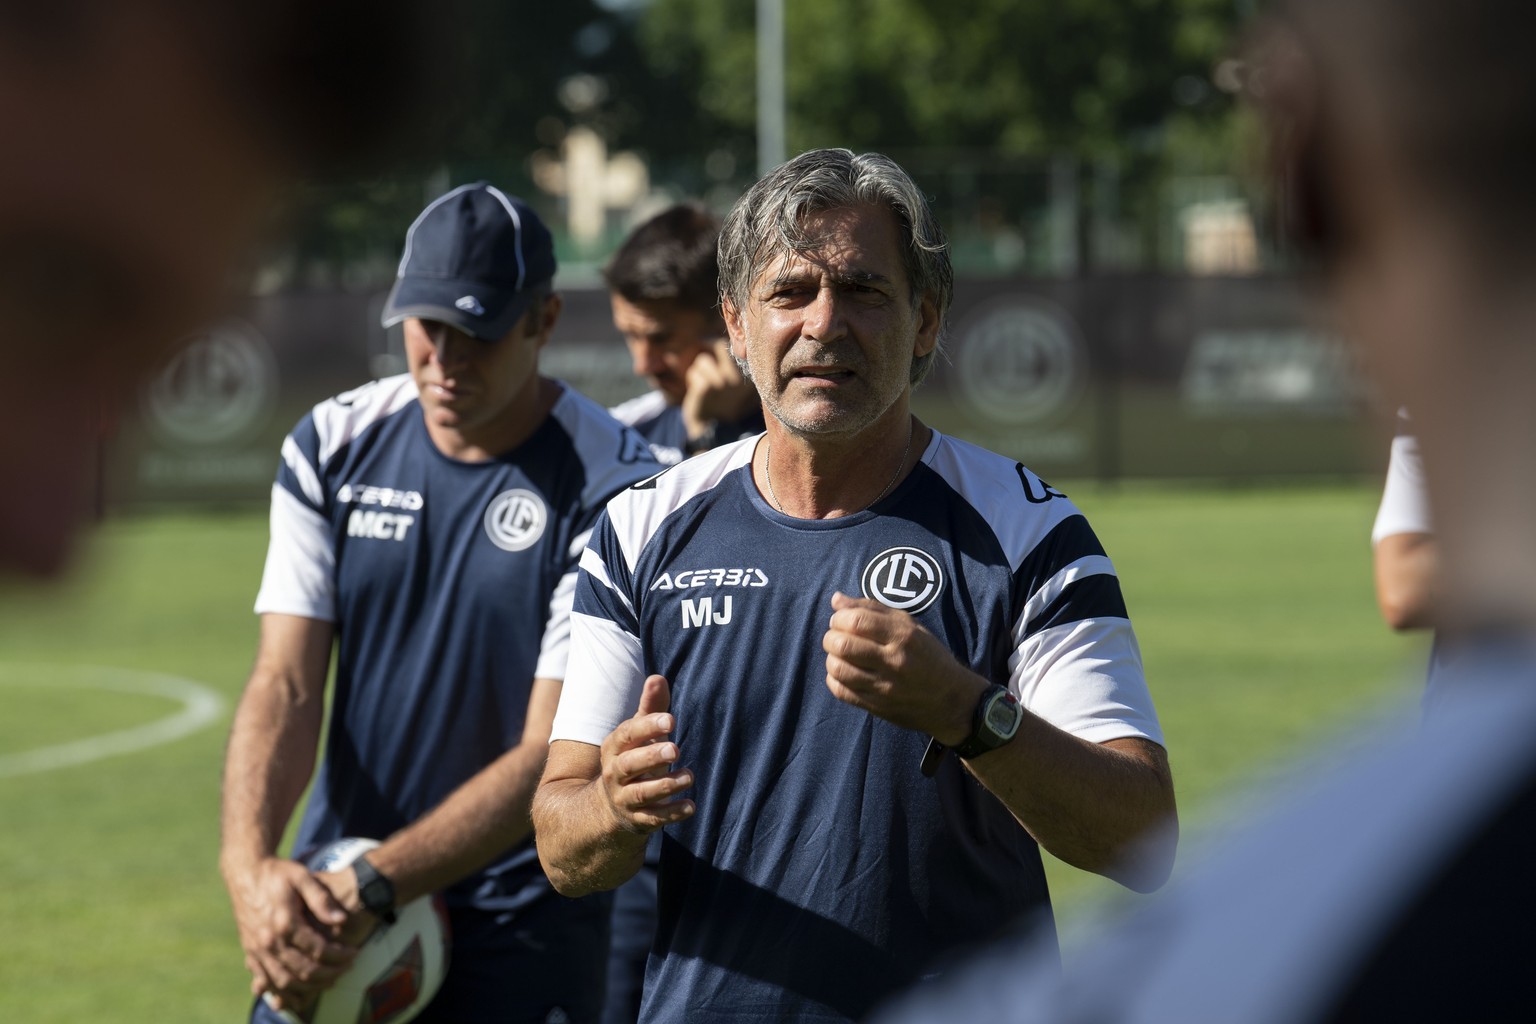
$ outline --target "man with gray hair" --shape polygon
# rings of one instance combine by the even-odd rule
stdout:
[[[893,989],[942,968],[944,956],[1049,905],[1037,843],[1068,862],[1147,890],[1166,879],[1174,850],[1174,798],[1160,732],[1114,569],[1083,517],[1066,498],[1017,463],[940,434],[911,416],[910,392],[933,363],[953,285],[945,240],[920,192],[902,169],[882,155],[823,149],[801,155],[757,182],[729,214],[720,242],[723,309],[733,352],[765,400],[767,432],[688,460],[612,500],[584,555],[573,617],[573,654],[534,811],[541,860],[554,885],[569,896],[616,887],[637,870],[649,835],[662,829],[658,936],[648,966],[641,1020],[856,1020]]]

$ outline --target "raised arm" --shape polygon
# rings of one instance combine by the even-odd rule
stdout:
[[[1108,876],[1137,891],[1159,888],[1170,873],[1177,840],[1177,817],[1172,781],[1163,747],[1147,739],[1128,737],[1097,744],[1073,735],[1024,710],[1016,735],[1008,744],[965,761],[967,769],[1006,806],[1044,849],[1074,866]],[[833,601],[834,614],[823,644],[828,654],[827,685],[836,697],[898,725],[924,732],[949,748],[960,743],[972,732],[974,711],[991,684],[965,666],[911,616],[873,601],[837,595]]]
[[[686,372],[686,390],[682,404],[682,413],[691,453],[704,450],[711,446],[696,447],[697,443],[706,438],[720,421],[742,420],[759,407],[760,401],[754,386],[744,377],[730,352],[729,345],[725,340],[719,340],[698,353]],[[718,444],[735,438],[712,438]]]
[[[541,864],[557,891],[571,897],[615,888],[634,875],[641,865],[649,833],[669,823],[683,820],[694,814],[694,803],[680,796],[694,781],[690,770],[676,766],[680,753],[675,743],[667,739],[674,726],[667,680],[654,674],[645,681],[637,714],[614,729],[599,747],[572,740],[558,740],[551,744],[546,772],[533,801],[533,818]]]
[[[973,775],[1002,801],[1043,848],[1073,866],[1109,877],[1138,892],[1150,892],[1164,884],[1171,871],[1177,844],[1177,816],[1173,784],[1164,747],[1144,738],[1125,738],[1096,743],[1077,738],[1025,710],[1016,738],[1008,745],[964,762]]]

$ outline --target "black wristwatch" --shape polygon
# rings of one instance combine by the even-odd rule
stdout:
[[[952,748],[959,757],[967,759],[1000,747],[1012,740],[1022,720],[1023,710],[1016,697],[1005,687],[993,684],[984,693],[973,714],[973,729],[966,739]],[[936,775],[947,747],[931,737],[920,762],[921,775],[931,778]]]
[[[363,907],[387,924],[394,924],[396,920],[395,889],[390,879],[381,873],[363,857],[359,857],[351,863]]]
[[[972,731],[966,739],[952,748],[959,757],[968,759],[1003,746],[1013,739],[1021,723],[1023,710],[1016,697],[1005,686],[993,685],[985,692],[974,713]]]

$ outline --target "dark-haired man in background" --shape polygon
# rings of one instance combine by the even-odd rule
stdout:
[[[654,389],[609,411],[647,438],[659,460],[667,464],[765,429],[757,393],[730,356],[719,306],[716,242],[721,221],[699,204],[679,204],[662,211],[634,229],[603,272],[610,294],[614,324],[627,343],[635,374],[646,379]]]

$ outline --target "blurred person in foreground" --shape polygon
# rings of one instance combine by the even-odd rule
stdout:
[[[8,360],[0,392],[0,468],[8,480],[26,482],[27,497],[0,508],[0,569],[51,576],[67,564],[71,540],[92,505],[93,469],[104,428],[149,371],[237,300],[239,272],[271,223],[279,192],[298,177],[374,165],[398,155],[395,145],[418,139],[419,106],[434,85],[382,56],[434,37],[439,22],[413,0],[231,0],[214,4],[185,0],[0,0],[0,135],[7,153],[0,165],[0,344]]]
[[[999,946],[977,970],[922,991],[877,1020],[889,1024],[974,1019],[1048,1022],[1514,1020],[1530,1015],[1526,975],[1536,951],[1530,928],[1536,902],[1530,871],[1536,852],[1536,423],[1536,145],[1536,65],[1528,54],[1536,8],[1507,0],[1294,0],[1276,5],[1257,35],[1247,87],[1265,119],[1285,225],[1314,262],[1343,332],[1357,341],[1388,398],[1412,411],[1439,551],[1434,621],[1459,638],[1454,674],[1431,715],[1402,714],[1363,737],[1358,725],[1266,799],[1271,810],[1241,828],[1160,896],[1083,948],[1059,982],[1029,938]]]
[[[672,206],[634,228],[604,271],[615,326],[629,349],[635,374],[646,379],[654,389],[609,411],[644,436],[665,465],[764,430],[763,414],[756,390],[731,357],[719,306],[717,243],[720,221],[706,209],[692,203]]]
[[[302,1009],[349,964],[360,940],[398,905],[443,889],[453,938],[447,978],[420,1021],[497,1022],[596,1019],[602,1003],[610,900],[568,901],[552,891],[537,862],[528,815],[570,649],[569,612],[578,556],[606,499],[659,469],[642,440],[591,401],[538,372],[538,358],[560,314],[552,237],[523,202],[481,182],[455,189],[431,203],[412,225],[383,323],[402,324],[409,373],[375,381],[319,404],[286,439],[272,497],[270,548],[256,605],[262,624],[256,663],[235,717],[225,767],[222,866],[255,990],[286,1009]],[[337,663],[323,757],[294,844],[299,851],[350,835],[383,841],[347,870],[313,874],[276,850],[317,761],[332,651]],[[253,1020],[274,1019],[266,1000],[256,1000]]]
[[[910,394],[934,363],[953,284],[946,242],[917,185],[888,157],[821,149],[798,156],[757,182],[730,211],[720,239],[722,304],[733,351],[765,401],[767,432],[687,460],[611,501],[584,556],[573,618],[573,655],[534,812],[540,855],[555,886],[570,895],[615,888],[636,872],[651,834],[662,830],[657,940],[646,973],[641,1020],[856,1020],[885,994],[939,969],[956,949],[998,932],[1022,915],[1050,916],[1039,849],[1142,890],[1159,886],[1172,865],[1174,796],[1161,735],[1116,574],[1080,511],[1020,464],[936,432],[910,414]],[[1130,851],[1155,833],[1158,856],[1136,860]]]

